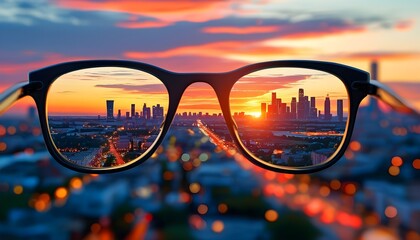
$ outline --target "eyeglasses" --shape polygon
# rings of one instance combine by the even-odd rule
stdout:
[[[95,60],[62,63],[29,73],[29,82],[17,84],[0,95],[0,112],[22,97],[30,96],[35,100],[46,145],[52,156],[64,166],[77,171],[89,173],[98,173],[122,171],[138,165],[151,157],[162,141],[176,115],[177,108],[183,93],[188,86],[196,82],[208,83],[215,91],[221,108],[222,114],[191,113],[180,116],[208,135],[217,136],[218,144],[225,144],[231,140],[245,157],[258,166],[272,171],[288,173],[307,173],[322,170],[334,164],[343,154],[349,143],[355,122],[358,107],[363,98],[369,95],[378,97],[400,112],[418,114],[387,87],[376,80],[371,80],[367,72],[348,66],[327,62],[298,60],[262,62],[246,66],[229,72],[217,73],[175,73],[145,63],[126,61]],[[228,131],[219,126],[225,121]],[[205,102],[201,99],[199,105],[204,107]]]

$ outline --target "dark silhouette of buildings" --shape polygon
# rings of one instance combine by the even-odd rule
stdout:
[[[332,115],[330,110],[331,106],[329,97],[328,94],[324,102],[324,120],[328,120],[327,121],[331,120],[332,116]]]
[[[107,120],[110,121],[114,120],[113,112],[114,108],[114,100],[106,100],[107,112]]]
[[[155,105],[157,106],[152,106],[152,114],[154,119],[163,119],[164,117],[164,110],[162,106],[160,106],[160,104]],[[191,112],[189,114],[191,117]]]
[[[135,118],[136,113],[135,108],[135,104],[131,104],[131,118]]]
[[[324,114],[322,115],[320,110],[316,107],[316,97],[311,97],[305,96],[305,92],[303,88],[298,89],[298,97],[292,97],[289,107],[286,102],[282,102],[282,98],[277,98],[276,92],[272,92],[271,97],[271,104],[269,104],[267,109],[267,103],[261,103],[261,119],[273,118],[277,118],[295,120],[309,120],[322,119],[328,121],[332,120],[333,117],[331,111],[331,101],[328,95],[324,101]],[[344,117],[343,100],[338,98],[337,103],[337,121],[343,121]]]
[[[343,121],[343,101],[342,99],[338,99],[337,102],[337,115],[338,121],[341,121],[339,122]]]
[[[148,107],[147,108],[146,103],[144,103],[143,108],[143,114],[142,118],[143,117],[147,120],[151,119],[151,111],[150,107]]]

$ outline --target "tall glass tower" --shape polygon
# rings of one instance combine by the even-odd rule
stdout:
[[[106,100],[107,114],[107,118],[106,116],[107,121],[115,120],[114,119],[113,113],[114,107],[114,100]]]

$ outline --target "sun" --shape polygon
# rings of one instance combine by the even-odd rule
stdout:
[[[256,118],[260,118],[261,116],[261,112],[249,112],[248,114]]]

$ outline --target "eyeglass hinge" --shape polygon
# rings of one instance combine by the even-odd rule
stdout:
[[[34,91],[42,89],[43,85],[43,83],[41,82],[32,82],[28,83],[28,84],[24,86],[23,91],[25,94],[26,95],[27,95],[33,92]]]
[[[368,82],[363,82],[357,81],[352,83],[352,88],[355,89],[362,91],[367,94],[372,95],[376,94],[377,88],[377,87],[373,85]]]

